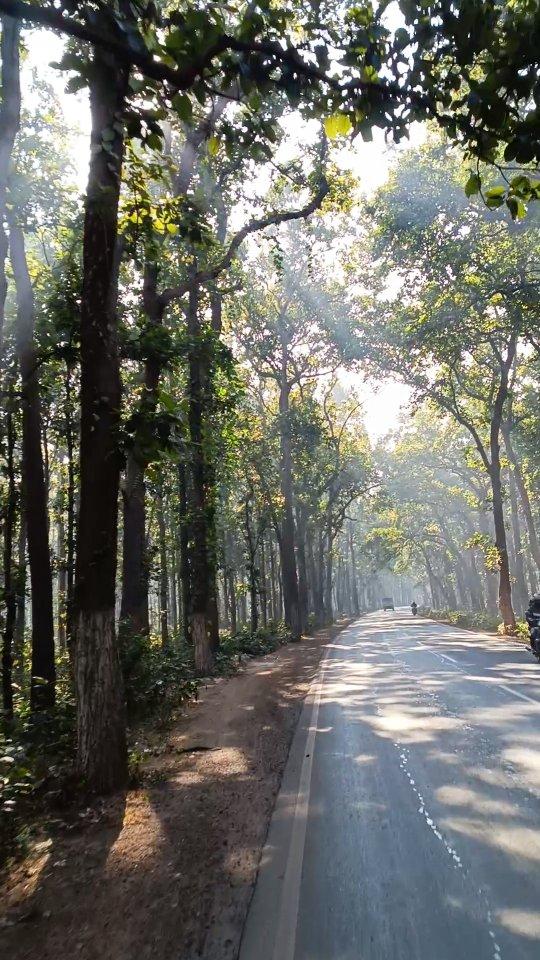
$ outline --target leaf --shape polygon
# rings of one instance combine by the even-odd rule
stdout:
[[[526,206],[522,200],[514,196],[507,197],[506,203],[513,219],[523,219],[526,215]]]
[[[218,138],[213,134],[208,140],[207,149],[210,156],[214,157],[218,154],[219,148],[219,142]]]
[[[338,112],[324,119],[323,123],[326,134],[329,139],[334,139],[340,136],[345,136],[352,130],[352,124],[350,118],[345,114]]]
[[[490,199],[503,197],[506,191],[506,187],[501,185],[501,186],[492,187],[486,191],[485,196]]]
[[[172,106],[180,119],[185,122],[189,122],[192,118],[192,106],[190,98],[186,95],[177,93],[172,99]]]
[[[479,175],[475,174],[471,174],[465,186],[465,193],[467,197],[471,197],[472,195],[476,194],[480,191],[481,183],[481,179]]]

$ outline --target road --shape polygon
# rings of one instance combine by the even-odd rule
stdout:
[[[273,816],[242,943],[241,960],[540,960],[540,668],[523,645],[411,617],[407,611],[367,615],[339,635],[327,650],[301,715]]]

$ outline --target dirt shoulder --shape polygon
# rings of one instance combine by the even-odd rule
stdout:
[[[231,960],[236,954],[273,806],[302,704],[325,644],[346,624],[341,624],[247,664],[237,676],[212,682],[165,735],[157,753],[146,765],[143,786],[79,814],[76,824],[59,823],[52,837],[43,843],[13,872],[0,897],[0,944],[10,960],[100,960],[104,957],[114,960],[196,960]]]

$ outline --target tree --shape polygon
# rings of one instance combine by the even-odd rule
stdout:
[[[372,304],[372,360],[381,369],[389,369],[412,386],[418,399],[430,397],[441,411],[450,413],[471,435],[491,484],[495,539],[499,560],[499,605],[506,627],[515,628],[504,513],[500,443],[502,425],[511,395],[511,370],[535,314],[530,304],[530,281],[527,277],[535,242],[529,231],[509,225],[497,217],[495,228],[476,210],[465,210],[455,192],[440,195],[437,180],[426,186],[425,215],[420,224],[411,220],[404,207],[403,187],[408,185],[411,157],[394,181],[386,209],[382,214],[378,250],[383,254],[379,269],[381,278],[392,268],[403,278],[398,300],[381,293],[377,305]],[[450,179],[455,168],[438,146],[420,158],[421,170],[426,173],[430,158],[444,167]],[[391,234],[390,247],[382,250],[383,239]]]

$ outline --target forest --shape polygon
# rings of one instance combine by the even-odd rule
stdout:
[[[74,788],[107,794],[129,782],[131,724],[194,695],[200,679],[229,670],[239,654],[259,654],[338,620],[378,609],[385,594],[453,623],[519,636],[529,597],[540,589],[540,342],[539,305],[540,13],[535,0],[498,4],[489,0],[400,0],[399,4],[296,0],[219,3],[131,0],[0,1],[2,99],[0,113],[0,457],[2,708],[0,743],[0,837],[11,848],[45,765]],[[402,384],[408,398],[382,433],[366,421],[365,400],[390,384]],[[374,141],[389,169],[374,188],[365,187],[362,163]],[[81,192],[73,118],[89,106],[89,136],[83,138],[86,185]],[[62,51],[51,72],[47,43]]]

